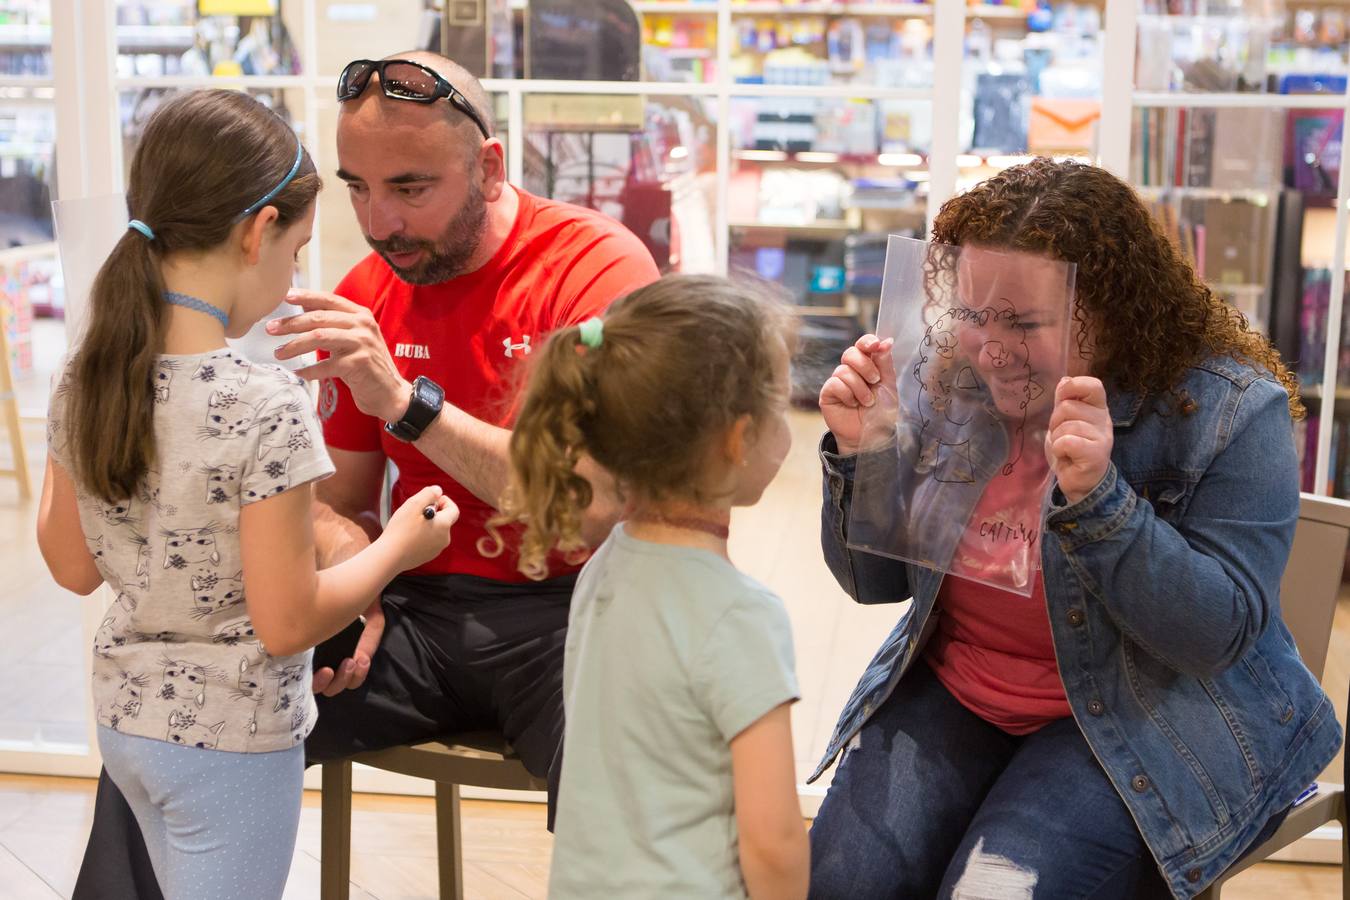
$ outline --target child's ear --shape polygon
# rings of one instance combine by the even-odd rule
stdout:
[[[753,421],[751,415],[743,414],[736,419],[727,431],[724,439],[723,450],[726,460],[733,466],[739,466],[744,464],[750,444]]]
[[[262,210],[240,223],[243,232],[239,235],[240,247],[248,265],[253,266],[259,264],[264,240],[268,227],[277,221],[279,213],[275,206],[265,206]]]

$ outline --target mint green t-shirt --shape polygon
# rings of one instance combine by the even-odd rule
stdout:
[[[790,623],[780,598],[714,553],[637,540],[620,523],[582,571],[572,599],[564,667],[565,738],[549,895],[554,900],[600,898],[742,898],[745,890],[739,866],[730,740],[774,708],[798,698]]]

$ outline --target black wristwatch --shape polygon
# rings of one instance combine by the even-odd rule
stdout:
[[[385,423],[385,431],[398,440],[411,443],[417,440],[423,432],[439,415],[444,401],[444,391],[439,385],[424,376],[418,376],[412,384],[411,399],[406,412],[399,421]]]

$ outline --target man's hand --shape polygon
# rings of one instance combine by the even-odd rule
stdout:
[[[316,350],[325,351],[329,357],[314,365],[297,370],[296,374],[308,380],[339,378],[347,385],[360,412],[387,422],[401,419],[410,403],[411,385],[400,375],[374,317],[368,309],[337,295],[292,289],[287,301],[303,308],[304,313],[267,322],[266,331],[272,335],[300,335],[275,350],[277,360],[291,359]]]
[[[385,618],[380,601],[378,597],[364,613],[364,628],[352,656],[341,663],[336,672],[333,668],[325,667],[315,670],[312,676],[312,690],[327,697],[334,697],[346,690],[359,688],[368,675],[372,658],[377,651],[385,626]]]

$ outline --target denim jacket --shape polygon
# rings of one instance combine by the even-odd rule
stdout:
[[[1041,555],[1045,593],[1058,667],[1076,723],[1130,811],[1175,896],[1189,898],[1235,862],[1270,818],[1290,805],[1335,756],[1342,737],[1330,700],[1301,661],[1281,617],[1279,587],[1299,515],[1298,467],[1284,389],[1267,374],[1224,356],[1190,369],[1179,389],[1195,403],[1188,415],[1170,401],[1113,391],[1108,400],[1115,430],[1112,464],[1098,488],[1072,506],[1055,490],[1043,525]],[[842,587],[860,604],[914,600],[878,650],[841,714],[827,752],[811,780],[819,777],[901,682],[935,628],[941,573],[846,546],[855,457],[840,457],[828,433],[820,448],[825,472],[822,541],[827,562]]]

